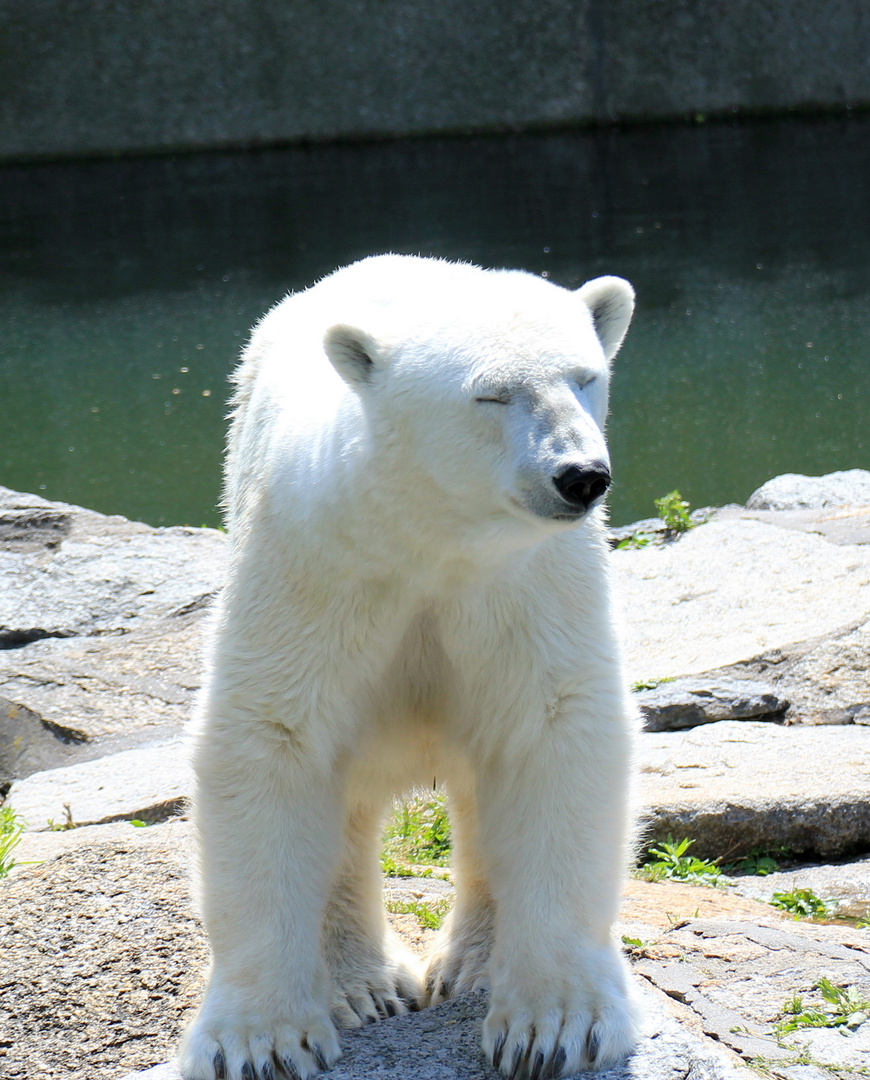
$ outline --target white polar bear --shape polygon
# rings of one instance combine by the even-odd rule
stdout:
[[[274,308],[256,327],[239,369],[225,478],[231,569],[216,615],[195,749],[202,910],[214,957],[204,1001],[180,1048],[181,1071],[194,1080],[305,1079],[334,1064],[340,1053],[335,1024],[352,1027],[475,988],[491,990],[482,1043],[487,1057],[506,1077],[556,1077],[612,1064],[632,1050],[637,1024],[625,962],[612,938],[630,832],[628,778],[634,717],[612,624],[607,551],[598,504],[611,479],[604,435],[610,361],[622,342],[633,308],[633,290],[620,278],[597,278],[573,293],[531,275],[409,257],[379,256],[351,265]],[[434,778],[447,785],[453,826],[456,903],[423,972],[385,922],[377,854],[388,798]]]

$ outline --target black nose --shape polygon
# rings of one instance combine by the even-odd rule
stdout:
[[[577,466],[570,466],[552,480],[555,487],[564,500],[573,506],[588,510],[591,504],[603,496],[611,482],[610,472],[601,463],[588,468],[581,468]]]

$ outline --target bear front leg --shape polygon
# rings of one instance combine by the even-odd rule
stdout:
[[[178,1058],[184,1080],[271,1080],[282,1076],[304,1080],[333,1065],[341,1051],[329,1010],[329,978],[320,950],[321,924],[326,898],[339,856],[343,795],[340,775],[318,755],[305,751],[306,742],[278,724],[241,715],[208,720],[199,735],[194,761],[197,781],[193,810],[198,833],[201,910],[214,957],[204,1000],[182,1041]]]
[[[495,941],[489,967],[491,987],[490,1008],[484,1024],[483,1049],[495,1067],[510,1078],[569,1076],[582,1069],[602,1069],[616,1064],[632,1050],[637,1036],[637,1018],[626,965],[611,932],[621,895],[628,824],[628,725],[618,719],[563,719],[535,732],[535,740],[504,754],[480,773],[480,840],[487,853],[496,912]]]
[[[383,817],[383,810],[378,806],[356,805],[348,815],[344,832],[344,851],[341,866],[327,903],[323,931],[324,953],[332,980],[332,1014],[342,1027],[354,1028],[384,1017],[398,1015],[421,1007],[424,995],[419,963],[388,924],[385,911],[379,854]]]

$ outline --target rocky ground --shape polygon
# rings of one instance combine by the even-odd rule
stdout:
[[[800,1080],[870,1076],[870,1022],[783,1030],[795,994],[808,1006],[823,1005],[820,980],[870,999],[870,931],[855,926],[870,910],[870,475],[855,470],[832,478],[779,478],[755,494],[749,505],[708,512],[708,522],[675,539],[654,523],[632,527],[655,537],[645,546],[616,550],[613,559],[626,628],[627,662],[646,724],[639,755],[640,795],[648,840],[691,836],[696,854],[732,863],[753,850],[777,852],[782,868],[767,878],[731,873],[719,888],[634,880],[629,884],[620,925],[646,1002],[647,1032],[637,1056],[608,1080],[768,1075]],[[97,1080],[152,1066],[151,1080],[173,1076],[169,1061],[179,1032],[200,991],[207,950],[191,903],[187,873],[190,838],[182,807],[190,780],[180,742],[198,674],[202,620],[222,578],[224,536],[208,529],[154,529],[0,488],[0,791],[29,826],[14,854],[20,862],[0,888],[0,1075],[31,1080]],[[346,1036],[335,1078],[489,1078],[476,1047],[483,1002],[474,996]],[[809,888],[852,922],[796,922],[766,902],[773,894]],[[449,881],[390,879],[388,895],[425,902],[450,897]],[[400,930],[420,949],[429,935],[412,915],[394,915]]]

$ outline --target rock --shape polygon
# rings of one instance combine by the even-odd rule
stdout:
[[[845,1078],[853,1067],[862,1076],[870,1046],[870,1023],[863,1024],[847,1039],[837,1030],[804,1028],[779,1038],[773,1027],[797,992],[806,1005],[818,1006],[825,1004],[816,986],[823,975],[838,987],[854,987],[864,998],[870,998],[870,941],[860,931],[803,923],[769,928],[742,921],[694,919],[681,923],[644,949],[634,968],[659,989],[686,1007],[688,1018],[695,1017],[704,1032],[750,1061],[775,1062],[774,1075],[798,1078],[803,1074],[791,1070],[803,1063],[833,1067],[835,1076]]]
[[[131,631],[145,620],[186,613],[207,602],[221,582],[226,551],[223,535],[214,530],[179,527],[160,529],[108,516],[0,488],[0,515],[17,523],[5,542],[0,542],[0,642],[7,649],[44,639]],[[46,521],[58,523],[49,529]]]
[[[724,720],[759,719],[781,720],[790,703],[769,684],[746,679],[739,680],[723,678],[711,680],[694,677],[661,684],[653,688],[640,690],[635,697],[644,721],[644,730],[650,732],[679,730]]]
[[[187,717],[199,677],[203,619],[222,578],[226,547],[223,535],[213,530],[179,528],[158,529],[0,488],[0,695],[41,724],[75,731],[86,738],[76,747],[42,741],[41,768],[85,760],[147,741],[163,741],[176,734]]]
[[[646,824],[645,836],[656,841],[687,836],[696,840],[692,853],[705,858],[736,858],[756,848],[769,851],[786,845],[794,855],[810,854],[827,860],[870,848],[870,731],[863,727],[788,727],[752,721],[721,722],[681,732],[652,733],[641,736],[639,798]]]
[[[863,619],[841,630],[767,652],[746,661],[703,675],[704,680],[715,682],[724,677],[763,680],[773,686],[778,694],[788,697],[791,703],[787,718],[789,723],[817,724],[834,723],[866,724],[870,719],[870,620]]]
[[[754,521],[714,520],[663,546],[612,552],[616,591],[623,611],[625,653],[630,680],[651,683],[669,677],[696,674],[749,659],[762,653],[852,625],[870,612],[870,548],[836,546],[817,536],[781,529]]]
[[[870,506],[856,507],[839,507],[822,510],[750,510],[739,507],[727,507],[716,510],[713,516],[717,521],[740,520],[752,520],[779,528],[817,534],[831,543],[843,546],[870,544]]]
[[[88,825],[103,822],[138,819],[150,822],[164,819],[177,813],[183,806],[192,789],[192,778],[185,741],[178,739],[170,742],[122,752],[93,761],[33,774],[13,783],[7,800],[34,831],[46,830],[52,820],[58,826],[69,819],[77,825]]]
[[[356,1031],[342,1033],[343,1055],[326,1076],[331,1080],[476,1080],[496,1080],[498,1074],[485,1063],[479,1047],[481,1026],[487,1010],[487,997],[484,993],[467,994],[433,1008],[373,1024]],[[594,1074],[598,1080],[673,1080],[675,1063],[679,1063],[682,1075],[691,1075],[693,1080],[751,1080],[752,1074],[715,1043],[681,1028],[669,1014],[664,1001],[641,987],[640,991],[645,1017],[644,1036],[632,1058],[621,1066]],[[123,1080],[181,1080],[181,1074],[174,1064],[167,1064],[139,1073],[131,1073]]]
[[[748,509],[794,510],[846,506],[870,506],[870,470],[852,469],[819,476],[808,476],[797,474],[783,474],[768,481],[752,494],[746,504]]]
[[[43,719],[31,710],[0,695],[0,794],[5,795],[13,778],[26,776],[33,772],[52,767],[73,756],[78,748],[87,741],[87,736],[81,732]]]
[[[833,911],[837,917],[865,919],[870,915],[870,858],[865,858],[844,864],[824,865],[811,864],[795,867],[761,876],[729,876],[725,878],[738,894],[768,903],[776,892],[786,893],[801,889],[810,889],[818,898],[833,902]]]

